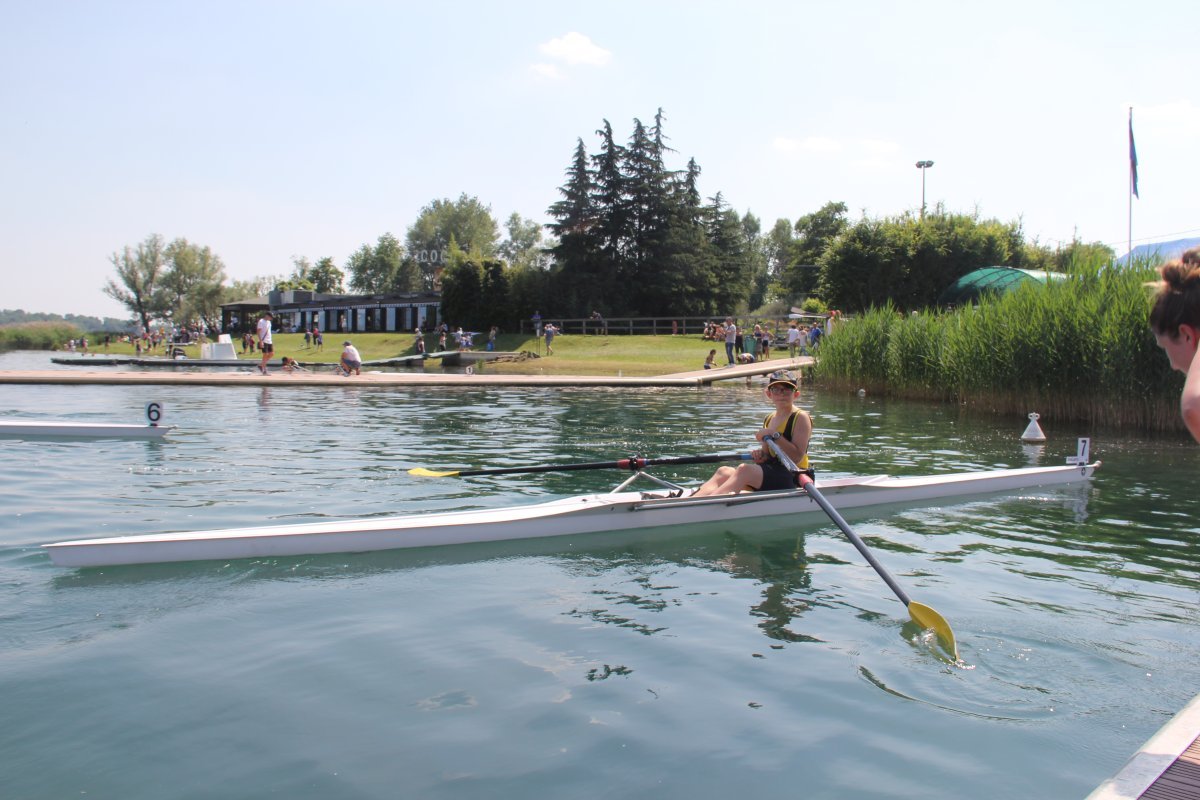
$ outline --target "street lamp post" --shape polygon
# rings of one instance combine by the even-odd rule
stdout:
[[[921,220],[923,218],[926,204],[925,197],[925,171],[934,165],[933,160],[920,160],[914,165],[921,170],[922,182],[922,199],[920,213]]]

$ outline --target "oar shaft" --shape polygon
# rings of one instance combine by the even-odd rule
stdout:
[[[632,457],[615,461],[574,463],[554,465],[539,465],[516,467],[457,471],[453,474],[461,477],[487,475],[574,471],[604,469],[638,470],[648,466],[703,463],[750,459],[749,453],[732,453],[695,456],[652,458],[644,458]]]
[[[840,514],[815,487],[812,477],[797,466],[778,446],[772,438],[764,440],[775,455],[787,469],[797,475],[802,487],[818,504],[847,537],[860,553],[883,579],[905,606],[910,604],[910,598],[876,558],[873,553],[853,530]]]
[[[847,537],[860,553],[883,579],[905,606],[909,605],[911,601],[909,597],[877,559],[874,554],[848,524],[841,515],[814,486],[813,479],[807,474],[801,472],[800,477],[801,485],[826,513]]]
[[[800,470],[772,439],[763,439],[779,460],[796,475],[802,488],[814,499],[830,518],[840,529],[906,607],[912,619],[924,628],[932,628],[957,663],[959,659],[956,639],[949,623],[937,611],[919,602],[913,602],[876,558],[873,553],[851,528],[841,515],[816,488],[811,473]]]

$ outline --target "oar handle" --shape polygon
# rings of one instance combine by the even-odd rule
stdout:
[[[783,465],[796,476],[800,486],[812,497],[831,519],[842,531],[861,554],[882,578],[906,607],[911,603],[910,598],[876,558],[872,552],[838,512],[816,488],[812,475],[800,469],[775,442],[773,438],[764,438],[765,442]]]

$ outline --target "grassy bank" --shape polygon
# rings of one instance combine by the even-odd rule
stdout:
[[[899,397],[940,400],[1000,413],[1040,412],[1044,417],[1147,430],[1171,431],[1180,429],[1178,400],[1183,378],[1171,370],[1148,328],[1149,296],[1145,283],[1156,277],[1152,269],[1114,269],[1095,264],[1078,266],[1067,280],[1043,284],[1028,283],[1008,294],[986,298],[980,305],[951,312],[901,316],[892,308],[877,309],[845,324],[823,343],[814,378],[823,385],[851,390],[862,388]]]
[[[531,336],[511,334],[498,336],[496,350],[531,354],[522,361],[486,363],[481,369],[493,374],[612,375],[648,376],[701,369],[710,348],[718,351],[718,365],[725,363],[723,343],[705,341],[698,335],[674,336],[560,335],[553,340],[554,355],[547,355],[544,342]],[[347,337],[326,333],[324,349],[305,348],[303,334],[274,334],[275,357],[291,356],[301,363],[333,363],[339,360],[344,339],[349,338],[366,361],[379,360],[415,354],[412,334],[378,333],[355,333]],[[107,352],[118,355],[134,355],[134,346],[127,344],[113,344]],[[239,339],[235,344],[239,357],[250,360],[260,357],[258,353],[242,352]],[[427,350],[436,350],[436,337],[426,336]],[[146,355],[163,355],[162,348]],[[772,356],[781,357],[777,349]]]

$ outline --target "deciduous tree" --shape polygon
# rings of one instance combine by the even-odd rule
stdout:
[[[343,283],[345,276],[342,270],[338,269],[331,257],[323,257],[317,261],[310,274],[312,280],[314,284],[315,291],[322,293],[344,293]]]
[[[786,256],[786,263],[783,268],[781,279],[790,296],[798,298],[816,291],[819,275],[817,266],[830,243],[848,227],[847,206],[842,202],[829,202],[817,211],[803,216],[797,220],[794,227],[795,235],[792,245]]]
[[[518,212],[512,212],[505,224],[507,237],[498,247],[498,254],[514,268],[530,267],[544,268],[549,261],[543,249],[542,225],[533,220],[523,218]]]
[[[384,233],[378,240],[374,247],[365,244],[349,257],[345,269],[350,275],[350,287],[354,291],[366,294],[384,293],[410,290],[406,287],[400,288],[406,282],[401,272],[404,255],[403,249],[398,240],[390,233]]]
[[[149,331],[152,320],[160,318],[167,300],[161,289],[160,279],[167,265],[166,245],[161,235],[153,234],[133,248],[127,246],[109,257],[117,274],[116,281],[110,278],[103,288],[104,293],[125,306],[135,318],[139,320],[143,329]]]
[[[201,246],[180,238],[172,242],[164,251],[169,262],[160,282],[164,295],[162,317],[181,327],[200,321],[208,330],[217,331],[220,327],[220,306],[223,301],[226,276],[222,260],[207,246]]]
[[[438,272],[448,266],[445,256],[452,238],[466,252],[478,251],[484,258],[494,257],[499,240],[499,230],[490,208],[477,198],[463,193],[457,200],[443,199],[435,200],[421,209],[417,219],[408,230],[405,240],[408,254],[423,273],[422,281],[425,286],[432,286]]]

